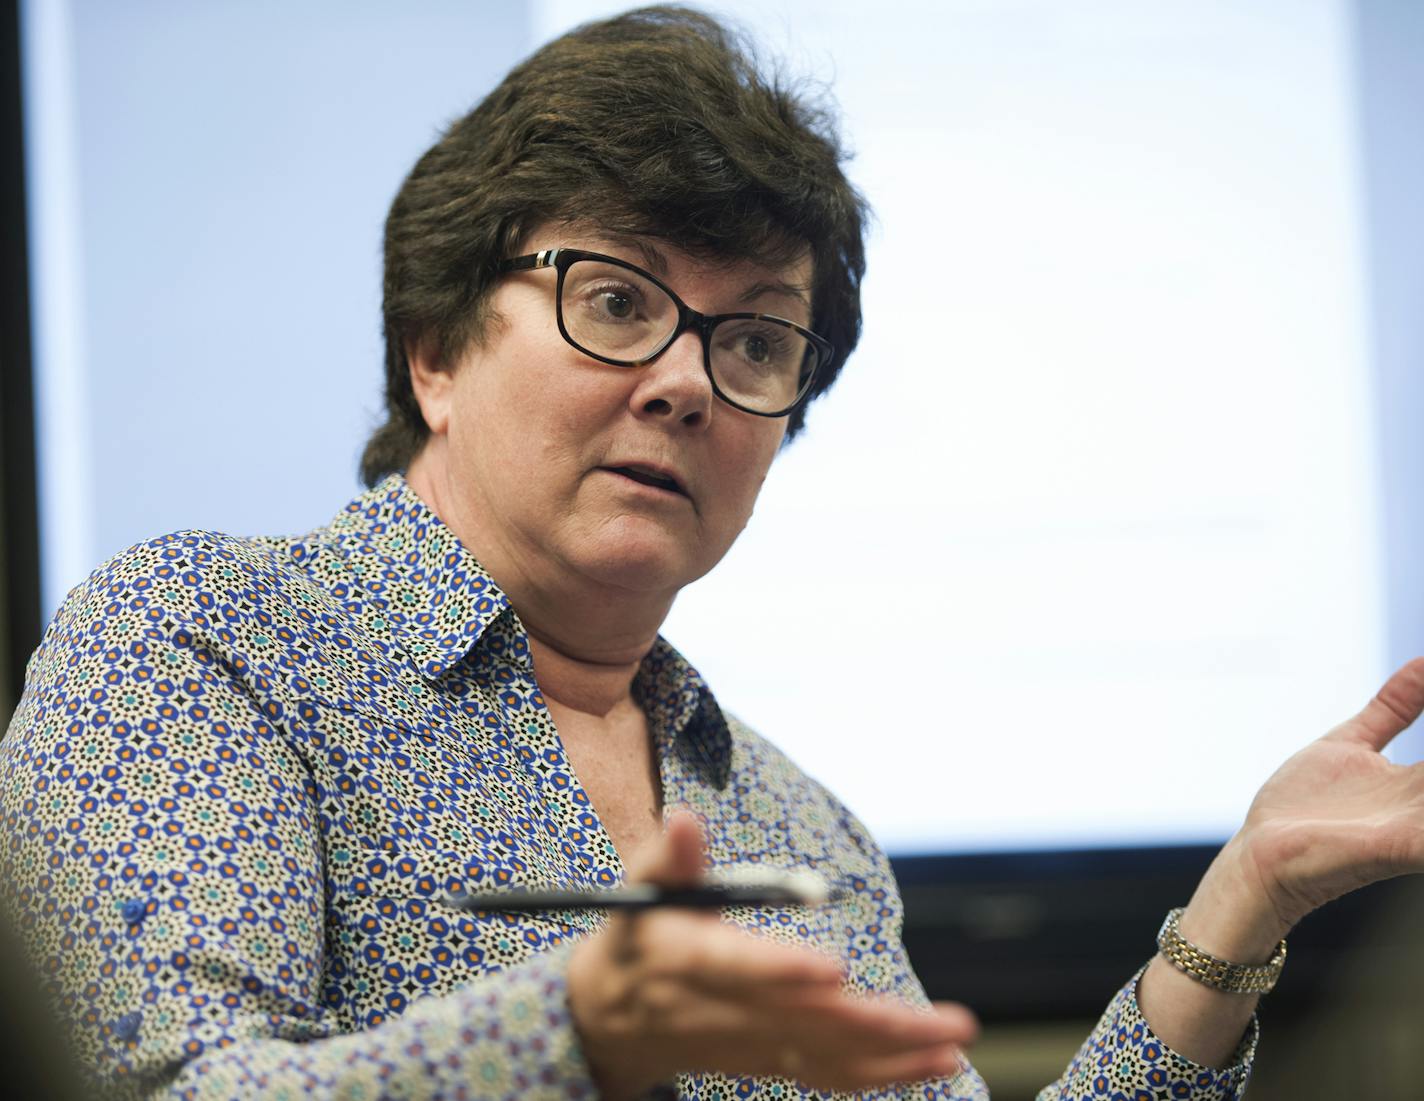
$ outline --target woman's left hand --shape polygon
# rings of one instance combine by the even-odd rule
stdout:
[[[1244,964],[1264,964],[1280,940],[1309,912],[1349,891],[1386,878],[1424,870],[1424,763],[1397,765],[1385,759],[1380,752],[1424,711],[1424,659],[1413,660],[1394,674],[1362,712],[1296,753],[1260,789],[1240,830],[1217,855],[1179,920],[1181,936],[1216,957]],[[1153,960],[1137,985],[1138,1002],[1153,1032],[1180,1054],[1208,1066],[1223,1066],[1237,1048],[1258,999],[1254,996],[1218,992],[1184,975],[1159,955]]]
[[[1385,878],[1424,871],[1424,763],[1393,764],[1380,752],[1424,711],[1424,659],[1415,659],[1395,673],[1361,712],[1292,756],[1260,789],[1239,832],[1221,854],[1233,867],[1219,869],[1241,878],[1237,887],[1254,895],[1265,940],[1278,940],[1305,915],[1339,896]]]

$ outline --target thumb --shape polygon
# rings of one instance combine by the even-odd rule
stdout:
[[[1424,658],[1415,658],[1395,672],[1377,694],[1356,717],[1331,731],[1327,738],[1359,742],[1377,751],[1383,750],[1393,738],[1413,723],[1424,709]]]
[[[705,846],[702,831],[697,819],[691,813],[679,810],[669,815],[664,832],[655,843],[642,850],[634,860],[629,861],[627,881],[656,883],[665,886],[690,886],[702,880],[706,862]]]

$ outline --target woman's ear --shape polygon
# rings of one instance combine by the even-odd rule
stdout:
[[[444,435],[448,429],[454,386],[454,368],[444,362],[440,354],[437,341],[428,336],[405,339],[404,347],[413,392],[424,420],[432,435]]]

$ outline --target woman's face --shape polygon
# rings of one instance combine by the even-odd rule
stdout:
[[[555,324],[556,271],[547,268],[505,275],[495,287],[485,336],[431,386],[416,385],[431,432],[443,437],[447,520],[492,573],[500,562],[540,587],[557,589],[576,577],[602,587],[669,596],[716,565],[744,527],[785,432],[786,418],[757,418],[716,399],[705,371],[699,334],[686,331],[651,365],[633,368],[601,364],[566,343]],[[529,235],[522,252],[567,246],[608,254],[653,271],[691,307],[707,314],[756,310],[810,325],[810,255],[781,269],[743,262],[720,265],[689,256],[661,242],[615,240],[552,225]]]

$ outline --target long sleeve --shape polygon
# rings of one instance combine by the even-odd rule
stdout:
[[[566,1006],[564,972],[571,940],[510,964],[469,972],[479,978],[440,996],[415,997],[382,1020],[341,1012],[327,982],[333,938],[350,934],[329,912],[328,874],[318,819],[325,790],[293,743],[279,707],[253,690],[277,670],[251,666],[220,647],[221,606],[200,617],[183,611],[205,605],[185,584],[211,593],[210,577],[149,563],[138,569],[120,558],[70,596],[31,662],[25,693],[0,752],[0,802],[5,824],[3,874],[13,919],[74,1033],[77,1047],[101,1088],[117,1096],[211,1098],[241,1096],[372,1097],[569,1098],[594,1093]]]
[[[1194,1101],[1235,1101],[1245,1095],[1258,1040],[1258,1026],[1254,1018],[1228,1067],[1218,1069],[1202,1066],[1176,1053],[1154,1035],[1138,1008],[1136,989],[1140,971],[1118,992],[1062,1076],[1039,1093],[1037,1101],[1067,1101],[1103,1097],[1185,1098]]]

